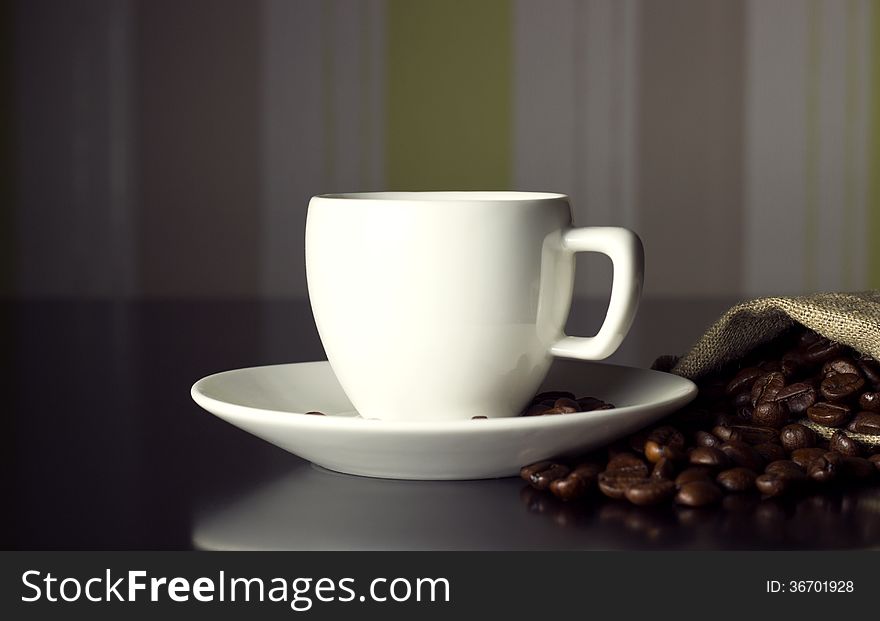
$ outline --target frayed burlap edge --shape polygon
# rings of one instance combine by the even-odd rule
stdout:
[[[844,344],[860,352],[880,360],[880,290],[850,293],[820,293],[806,296],[788,297],[765,297],[735,305],[722,315],[703,335],[685,356],[680,359],[671,372],[692,380],[696,380],[745,355],[755,348],[774,339],[797,323],[811,329],[827,338]],[[843,431],[850,437],[872,447],[880,446],[880,437]],[[814,430],[828,439],[836,430],[823,427],[805,419],[800,422]]]
[[[673,368],[672,372],[690,379],[697,379],[743,356],[756,347],[775,338],[795,324],[799,323],[832,340],[840,342],[868,355],[880,359],[880,290],[855,293],[825,293],[796,297],[766,297],[735,305],[721,316],[704,334],[687,354]]]
[[[827,427],[815,423],[805,418],[798,421],[801,424],[811,429],[825,439],[831,439],[835,432],[840,431],[849,437],[871,447],[880,446],[880,436],[858,433],[842,429]]]

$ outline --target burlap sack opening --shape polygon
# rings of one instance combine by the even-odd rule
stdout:
[[[687,354],[680,359],[671,372],[693,380],[700,378],[743,356],[756,347],[774,339],[797,323],[801,324],[832,340],[845,344],[860,352],[880,360],[880,290],[851,293],[820,293],[806,296],[761,298],[735,305],[726,312],[708,329]],[[844,432],[869,446],[880,446],[880,436]],[[805,419],[800,421],[824,437],[830,437],[834,431]]]

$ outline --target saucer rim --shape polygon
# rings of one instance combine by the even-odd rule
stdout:
[[[358,416],[316,416],[298,412],[255,407],[218,399],[207,395],[203,387],[222,376],[282,367],[325,366],[332,375],[332,369],[326,360],[252,366],[226,370],[203,377],[194,383],[190,390],[191,397],[198,405],[209,413],[291,427],[306,427],[384,433],[393,432],[422,434],[426,432],[457,432],[480,433],[576,426],[587,418],[594,421],[606,420],[628,414],[641,412],[647,407],[653,408],[662,407],[672,411],[689,403],[696,397],[698,388],[691,380],[672,374],[650,369],[590,361],[583,363],[617,368],[622,371],[665,375],[669,380],[679,382],[679,389],[665,398],[601,411],[569,413],[564,415],[524,417],[520,416],[483,419],[459,419],[432,421],[408,421],[369,419]]]

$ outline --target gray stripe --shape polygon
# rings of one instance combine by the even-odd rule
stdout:
[[[132,135],[134,107],[132,97],[134,37],[133,0],[115,0],[108,5],[108,87],[109,109],[107,121],[109,127],[107,148],[109,152],[107,174],[110,208],[108,213],[110,234],[108,242],[114,265],[112,287],[114,296],[129,297],[136,292],[135,261],[137,244],[134,228],[134,217],[136,198],[133,193],[134,189],[135,174],[133,158],[135,149]]]
[[[284,0],[265,0],[262,30],[264,90],[261,130],[262,186],[261,294],[270,297],[304,297],[306,289],[303,245],[306,210],[310,195],[329,190],[324,180],[325,155],[330,147],[325,140],[325,114],[329,113],[324,101],[324,82],[322,68],[322,3],[318,0],[291,2]]]
[[[744,3],[717,0],[672,0],[642,3],[640,63],[639,158],[638,229],[645,232],[646,270],[646,293],[681,294],[722,294],[740,290],[742,277],[742,163],[743,159]]]
[[[260,3],[229,0],[197,0],[181,3],[171,0],[139,0],[138,48],[139,154],[142,202],[138,217],[139,233],[138,264],[141,293],[152,296],[257,296],[260,288],[260,149]]]
[[[118,143],[126,137],[118,132],[128,119],[122,81],[126,72],[124,29],[127,21],[125,4],[104,0],[82,4],[51,0],[37,0],[16,3],[16,71],[18,208],[15,225],[17,293],[26,296],[112,296],[124,294],[129,275],[130,249],[117,244],[116,236],[127,219],[125,195],[127,191],[127,145]]]

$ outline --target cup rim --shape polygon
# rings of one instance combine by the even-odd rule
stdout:
[[[354,192],[321,194],[313,197],[317,199],[351,200],[368,201],[411,201],[458,202],[497,202],[552,201],[569,199],[566,194],[550,192],[516,191],[395,191],[393,192]]]

